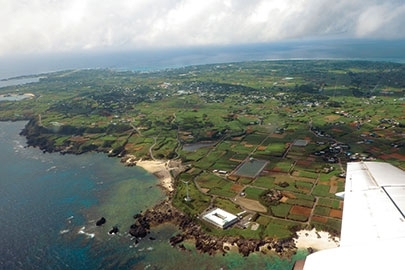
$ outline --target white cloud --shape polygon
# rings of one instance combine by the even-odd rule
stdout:
[[[402,0],[339,0],[331,1],[309,0],[203,0],[46,0],[0,0],[0,23],[2,27],[0,33],[0,55],[92,49],[124,49],[154,47],[166,47],[199,45],[267,42],[278,40],[310,37],[314,38],[327,36],[387,38],[405,38],[405,32],[402,28],[405,23],[405,5]]]
[[[356,34],[359,36],[371,36],[376,35],[377,37],[398,38],[405,38],[403,27],[405,24],[405,3],[399,5],[395,3],[385,2],[387,3],[377,4],[364,9],[358,19],[356,27]]]

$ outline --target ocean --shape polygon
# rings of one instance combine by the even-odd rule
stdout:
[[[0,80],[24,75],[33,75],[61,70],[93,68],[108,68],[118,70],[132,70],[136,71],[157,70],[168,68],[174,68],[195,65],[249,61],[300,59],[339,59],[385,61],[405,63],[405,40],[338,39],[309,40],[294,40],[279,42],[252,44],[174,48],[155,50],[146,48],[142,50],[98,51],[81,51],[55,54],[13,55],[0,57]],[[0,81],[0,87],[5,85]]]
[[[153,229],[149,237],[142,240],[137,244],[127,233],[133,221],[133,215],[147,209],[165,198],[164,192],[157,186],[159,180],[139,167],[125,167],[115,158],[109,158],[103,153],[91,153],[80,155],[62,155],[58,153],[44,153],[38,149],[26,147],[25,138],[18,135],[26,122],[0,122],[0,167],[1,171],[0,190],[0,245],[2,251],[0,255],[0,269],[177,269],[183,267],[191,267],[195,269],[291,269],[294,260],[305,257],[306,251],[299,252],[292,260],[282,259],[274,255],[253,254],[246,258],[236,253],[213,256],[201,254],[194,249],[192,243],[186,243],[186,247],[190,250],[185,252],[171,247],[167,240],[179,231],[174,226],[166,224]],[[100,227],[94,225],[100,217],[106,217],[106,224]],[[107,234],[114,225],[121,231],[116,235]]]

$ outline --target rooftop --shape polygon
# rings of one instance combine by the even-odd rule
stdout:
[[[219,208],[215,208],[203,216],[203,219],[220,228],[224,229],[228,227],[238,221],[238,217],[237,216],[223,210]]]
[[[250,159],[245,161],[238,166],[232,174],[240,177],[255,178],[256,178],[266,166],[269,162],[265,160],[260,160],[252,158]]]

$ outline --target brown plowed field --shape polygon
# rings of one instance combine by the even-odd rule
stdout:
[[[332,217],[336,218],[340,218],[341,220],[342,216],[342,210],[332,209],[331,208],[329,216]]]
[[[238,184],[234,184],[231,186],[231,190],[237,192],[237,193],[241,192],[244,188],[244,186]]]
[[[312,221],[315,221],[323,223],[327,223],[327,219],[328,220],[326,217],[318,216],[313,216],[312,219]]]
[[[309,217],[311,213],[312,209],[307,207],[299,206],[295,205],[291,208],[290,212],[291,214],[302,215]]]
[[[395,159],[403,161],[405,161],[405,156],[397,153],[391,153],[393,154],[389,154],[381,155],[378,157],[384,160],[391,159]]]

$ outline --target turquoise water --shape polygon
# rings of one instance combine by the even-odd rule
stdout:
[[[177,269],[186,265],[196,269],[290,269],[294,262],[262,254],[254,254],[246,258],[236,254],[212,256],[197,253],[191,244],[186,246],[191,250],[185,253],[169,246],[168,239],[178,231],[172,225],[163,225],[153,230],[150,236],[157,240],[143,239],[138,244],[126,233],[133,221],[132,216],[164,199],[164,193],[156,186],[157,179],[140,168],[123,166],[118,159],[108,158],[104,154],[66,155],[43,153],[37,149],[25,147],[25,138],[17,135],[24,126],[25,122],[0,122],[0,167],[1,171],[0,186],[0,244],[2,252],[0,254],[0,269]],[[96,227],[94,222],[102,216],[106,217],[107,223],[101,227]],[[117,235],[109,235],[108,231],[115,225],[121,230]],[[307,254],[303,253],[296,256],[300,259]]]

